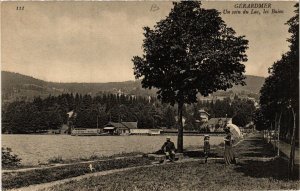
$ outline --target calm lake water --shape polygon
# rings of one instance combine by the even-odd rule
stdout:
[[[147,153],[156,151],[160,149],[166,138],[166,136],[82,136],[58,135],[2,135],[2,146],[12,148],[13,153],[18,155],[22,160],[22,164],[27,165],[35,165],[40,162],[47,163],[48,159],[53,157],[60,156],[64,159],[87,158],[93,155],[102,156],[108,156],[120,153],[141,152]],[[203,147],[203,136],[184,136],[184,147]],[[223,142],[223,136],[215,136],[210,138],[211,145],[217,145]],[[177,136],[171,136],[171,140],[177,145]]]

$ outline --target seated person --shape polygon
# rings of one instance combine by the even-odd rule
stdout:
[[[170,137],[168,137],[167,136],[166,141],[163,145],[161,149],[162,150],[165,152],[166,156],[166,158],[170,160],[170,161],[174,161],[175,159],[175,149],[176,151],[174,143],[170,140]]]

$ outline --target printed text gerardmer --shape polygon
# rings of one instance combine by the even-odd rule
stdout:
[[[271,8],[271,3],[238,3],[240,4],[236,4],[235,3],[234,8]]]

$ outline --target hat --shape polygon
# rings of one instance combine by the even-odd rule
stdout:
[[[171,138],[170,137],[166,137],[166,140],[170,140]]]

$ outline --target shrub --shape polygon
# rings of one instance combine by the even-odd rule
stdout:
[[[53,157],[48,159],[48,163],[63,163],[64,162],[61,156],[55,156],[57,157]]]
[[[102,157],[97,156],[99,155],[92,154],[94,155],[91,155],[89,159],[92,160],[97,160],[101,158]]]
[[[12,149],[7,147],[2,147],[2,167],[6,168],[7,167],[15,167],[20,165],[21,157],[20,159],[17,155],[13,154],[12,153]]]

